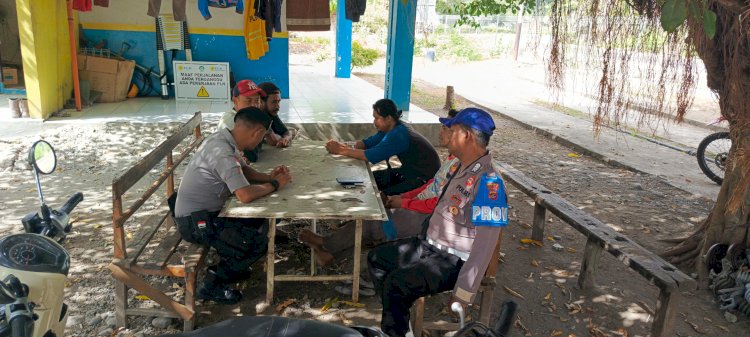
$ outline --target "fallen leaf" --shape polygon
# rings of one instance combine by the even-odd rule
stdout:
[[[567,156],[571,158],[577,158],[581,156],[580,154],[574,153],[568,153]]]
[[[332,305],[338,301],[338,297],[331,297],[333,298],[329,298],[320,310],[321,313],[325,312],[330,309]]]
[[[296,300],[294,299],[288,299],[276,306],[275,311],[277,315],[280,315],[287,307],[296,302]]]
[[[548,241],[554,241],[552,242],[557,241],[553,238],[555,237],[549,236],[547,238]]]
[[[525,297],[519,293],[513,290],[506,286],[503,286],[506,291],[507,292],[512,295],[520,298],[525,300]]]
[[[551,299],[551,293],[549,293],[543,298],[548,301]]]
[[[94,230],[95,229],[98,229],[102,227],[104,225],[100,224],[97,224],[93,225]]]
[[[136,294],[135,299],[144,301],[149,300],[151,299],[148,296],[144,295],[137,295]]]
[[[353,307],[360,308],[364,308],[366,304],[362,303],[355,302],[349,301],[339,301],[339,303],[347,305]]]
[[[532,265],[535,267],[539,267],[539,262],[536,260],[532,259],[531,264]]]
[[[555,337],[560,336],[564,333],[563,332],[559,330],[554,330],[554,328],[550,334],[550,337]]]
[[[518,316],[518,317],[514,323],[515,326],[524,331],[524,336],[532,336],[532,334],[528,328],[523,324],[520,318],[520,316]]]
[[[628,332],[624,328],[620,328],[615,332],[618,334],[623,337],[628,337]]]
[[[133,234],[130,232],[129,231],[126,235],[126,238],[129,240],[133,238]]]
[[[705,334],[706,333],[702,331],[697,324],[691,322],[686,319],[685,322],[689,325],[690,325],[692,329],[698,333],[703,334]]]
[[[576,253],[577,251],[576,249],[572,248],[567,248],[566,250],[571,253]]]

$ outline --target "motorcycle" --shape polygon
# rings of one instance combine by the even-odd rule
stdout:
[[[72,227],[70,223],[70,213],[83,199],[83,195],[80,191],[74,194],[58,209],[51,209],[46,205],[43,194],[39,177],[40,174],[48,175],[55,171],[57,160],[55,152],[49,143],[43,140],[39,140],[31,146],[28,156],[28,160],[34,170],[34,174],[38,195],[41,202],[41,209],[39,213],[31,213],[27,215],[22,219],[22,223],[26,232],[40,234],[51,238],[61,243],[69,233]]]
[[[51,174],[58,163],[54,150],[50,144],[44,141],[39,141],[33,144],[29,152],[29,162],[34,169],[37,188],[42,205],[40,215],[35,213],[27,215],[22,221],[27,233],[10,235],[0,239],[0,297],[0,337],[43,337],[64,336],[64,330],[68,316],[68,306],[63,302],[65,285],[70,265],[70,257],[67,251],[59,244],[70,231],[69,214],[82,199],[82,193],[76,193],[59,209],[51,211],[44,201],[38,174]]]
[[[702,140],[698,146],[696,154],[699,166],[703,173],[711,180],[720,185],[723,183],[724,175],[726,168],[726,164],[729,156],[729,152],[732,146],[732,141],[728,132],[717,132],[709,135]],[[725,121],[724,117],[720,117],[707,125],[714,125]]]

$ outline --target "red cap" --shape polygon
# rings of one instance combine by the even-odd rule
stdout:
[[[262,97],[266,97],[266,93],[256,85],[253,81],[249,80],[240,80],[235,86],[232,91],[232,97],[245,96],[250,96],[258,94]]]

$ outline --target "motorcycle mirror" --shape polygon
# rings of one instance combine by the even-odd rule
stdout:
[[[29,164],[32,165],[37,172],[43,174],[49,174],[55,171],[56,165],[56,155],[52,146],[47,142],[43,140],[39,140],[32,145],[29,152],[28,159]]]

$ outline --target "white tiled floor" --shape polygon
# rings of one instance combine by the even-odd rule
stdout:
[[[359,78],[341,79],[333,77],[331,70],[318,66],[291,66],[290,71],[290,99],[282,101],[280,116],[286,123],[336,123],[340,124],[372,122],[372,104],[383,96],[383,90]],[[204,120],[216,123],[223,113],[232,107],[230,102],[185,101],[163,100],[157,97],[131,99],[116,103],[98,103],[81,111],[67,110],[50,119],[47,123],[69,123],[73,122],[92,123],[127,120],[133,122],[170,122],[187,120],[197,111],[202,111]],[[410,111],[404,111],[404,119],[410,123],[425,124],[439,123],[436,116],[411,104]],[[1,99],[0,109],[8,110],[7,99]],[[8,111],[0,111],[0,116],[10,115]],[[14,121],[6,117],[0,117],[4,121]]]

